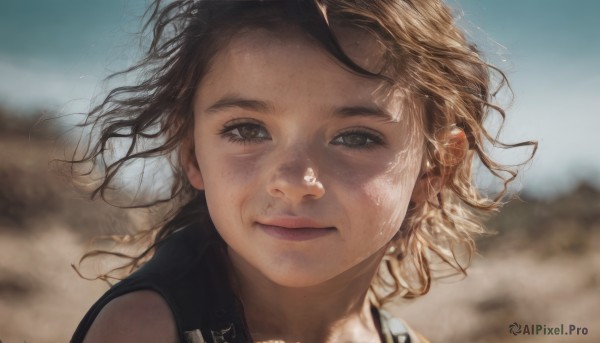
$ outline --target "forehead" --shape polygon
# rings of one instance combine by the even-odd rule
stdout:
[[[313,53],[339,64],[337,60],[306,33],[297,28],[282,26],[277,31],[257,28],[244,30],[231,39],[225,51],[231,57],[241,54],[258,53],[264,53],[275,50],[292,55],[300,54],[305,55]],[[333,31],[340,46],[347,56],[360,66],[373,73],[378,73],[383,65],[384,48],[373,35],[363,30],[347,27],[337,27]]]
[[[311,37],[297,29],[289,27],[283,27],[277,31],[257,28],[247,29],[234,35],[216,55],[211,64],[211,69],[200,84],[197,98],[204,100],[212,99],[220,94],[227,93],[261,99],[267,96],[275,97],[284,103],[292,98],[309,98],[315,105],[328,106],[341,106],[350,101],[365,105],[372,103],[382,108],[387,108],[394,116],[393,121],[400,120],[402,97],[398,94],[392,94],[387,84],[380,79],[368,78],[352,72],[322,47]],[[351,28],[338,28],[335,33],[339,43],[344,52],[354,63],[371,72],[378,73],[383,65],[384,48],[367,32]]]

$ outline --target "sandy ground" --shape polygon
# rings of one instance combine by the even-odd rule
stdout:
[[[102,282],[92,282],[81,279],[70,267],[70,263],[76,263],[83,251],[84,246],[77,235],[64,229],[50,227],[45,230],[26,235],[16,235],[4,234],[0,235],[0,270],[2,274],[0,281],[0,338],[3,343],[18,342],[67,342],[79,319],[95,299],[107,288]]]

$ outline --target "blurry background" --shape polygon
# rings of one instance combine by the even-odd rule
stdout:
[[[523,200],[511,201],[488,225],[499,234],[480,240],[481,251],[465,281],[439,281],[425,298],[405,302],[396,309],[408,322],[436,342],[600,342],[600,252],[596,248],[600,242],[600,148],[595,139],[600,123],[600,25],[596,19],[600,12],[600,2],[555,0],[448,0],[461,24],[491,62],[506,71],[516,94],[502,136],[505,141],[539,140],[538,154],[515,185]],[[66,150],[64,137],[70,125],[82,117],[72,113],[84,112],[107,90],[102,78],[132,63],[138,55],[136,33],[146,0],[79,1],[75,0],[0,1],[0,341],[5,342],[66,342],[85,310],[107,288],[104,283],[81,280],[70,267],[82,254],[90,237],[139,225],[141,214],[120,211],[100,202],[89,202],[52,169],[49,161]],[[588,328],[588,336],[512,336],[507,329],[511,324],[574,325]],[[527,156],[528,151],[495,154],[505,162],[517,162]],[[70,115],[50,122],[39,119]],[[485,174],[479,182],[487,186]]]

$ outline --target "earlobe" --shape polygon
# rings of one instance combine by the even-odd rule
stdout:
[[[196,157],[192,139],[188,139],[186,143],[182,144],[180,152],[180,158],[181,164],[186,175],[190,183],[195,189],[200,190],[204,190],[204,183],[201,171]]]

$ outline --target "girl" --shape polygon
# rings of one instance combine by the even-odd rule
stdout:
[[[495,71],[504,81],[504,75],[485,63],[454,25],[449,9],[439,0],[296,0],[282,1],[180,0],[167,2],[156,0],[149,11],[148,27],[152,25],[153,39],[144,59],[130,70],[144,70],[146,78],[135,86],[116,88],[90,115],[92,125],[102,128],[97,142],[75,163],[90,162],[100,166],[106,176],[93,195],[106,193],[121,170],[132,160],[160,156],[169,157],[174,174],[170,199],[175,208],[152,233],[154,243],[127,265],[136,271],[110,289],[85,315],[71,342],[420,342],[426,341],[380,307],[396,297],[416,297],[429,291],[433,263],[440,260],[464,274],[465,268],[455,257],[459,252],[473,253],[472,235],[482,230],[470,209],[494,210],[500,201],[482,198],[472,183],[471,162],[475,155],[498,177],[505,168],[492,161],[481,148],[487,139],[497,144],[481,125],[489,109],[505,114],[491,102],[489,74]],[[108,164],[105,156],[113,139],[129,138],[132,143],[124,156]],[[505,185],[515,177],[511,170]],[[526,142],[505,147],[534,144]]]

